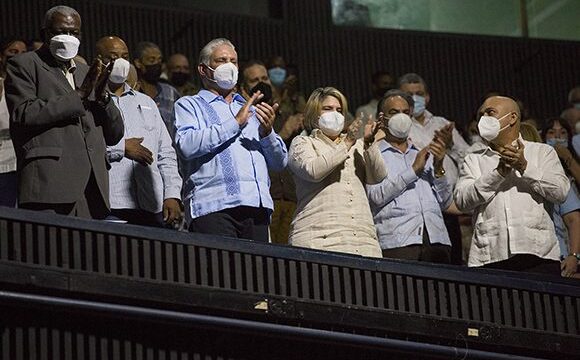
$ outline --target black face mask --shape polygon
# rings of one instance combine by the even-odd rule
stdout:
[[[161,75],[162,70],[162,66],[160,62],[159,64],[147,65],[143,66],[145,67],[145,71],[140,71],[141,73],[142,78],[149,83],[155,84],[158,83]]]
[[[260,91],[263,95],[263,97],[256,103],[260,103],[263,102],[268,103],[271,101],[272,97],[272,89],[270,85],[266,83],[262,82],[257,83],[251,90],[250,88],[249,95],[252,96],[255,92]]]
[[[170,82],[174,85],[178,87],[180,87],[186,84],[190,77],[190,74],[182,72],[175,72],[170,74]]]

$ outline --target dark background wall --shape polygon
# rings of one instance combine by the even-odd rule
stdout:
[[[195,60],[201,47],[212,38],[225,36],[233,41],[237,48],[240,59],[259,58],[265,59],[274,54],[280,54],[299,68],[302,87],[307,94],[316,87],[331,85],[343,90],[349,99],[351,109],[369,99],[369,75],[379,69],[385,69],[398,76],[406,72],[416,72],[422,75],[431,87],[431,111],[463,124],[473,116],[482,95],[491,90],[497,90],[522,99],[536,117],[543,118],[559,114],[566,104],[566,96],[569,89],[580,82],[580,69],[578,65],[580,42],[571,42],[441,34],[345,27],[337,27],[332,24],[330,0],[279,0],[281,18],[269,18],[168,7],[163,8],[134,1],[119,3],[104,1],[72,0],[50,1],[22,0],[2,0],[0,4],[0,30],[2,34],[17,33],[27,37],[36,37],[45,11],[56,3],[70,5],[79,11],[83,19],[83,39],[81,53],[90,59],[93,52],[92,46],[99,37],[112,34],[122,37],[132,46],[142,39],[158,43],[166,55],[175,51],[184,52]]]

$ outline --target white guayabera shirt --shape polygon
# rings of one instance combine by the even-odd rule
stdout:
[[[559,259],[559,248],[553,222],[551,218],[553,203],[562,203],[566,198],[570,185],[554,149],[546,144],[524,141],[520,135],[520,140],[524,145],[524,155],[528,163],[523,175],[514,170],[504,178],[496,169],[500,158],[499,154],[488,147],[466,156],[454,194],[456,204],[461,211],[473,212],[474,233],[468,259],[468,266],[479,266],[494,262],[505,260],[516,254],[532,254],[542,258],[555,260]]]

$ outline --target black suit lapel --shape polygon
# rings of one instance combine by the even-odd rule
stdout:
[[[42,61],[42,66],[51,73],[52,73],[56,81],[65,92],[71,92],[74,90],[66,78],[60,65],[52,55],[47,47],[43,46],[36,52]]]

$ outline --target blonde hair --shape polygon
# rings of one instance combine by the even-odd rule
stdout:
[[[519,130],[521,135],[524,140],[532,142],[543,142],[541,137],[535,126],[526,122],[520,122],[520,128]]]
[[[346,98],[339,90],[333,87],[316,88],[310,96],[305,106],[304,124],[305,130],[309,133],[311,133],[313,129],[318,128],[318,118],[320,117],[322,110],[322,103],[326,97],[331,96],[337,99],[340,103],[343,115],[348,114],[348,106]]]

